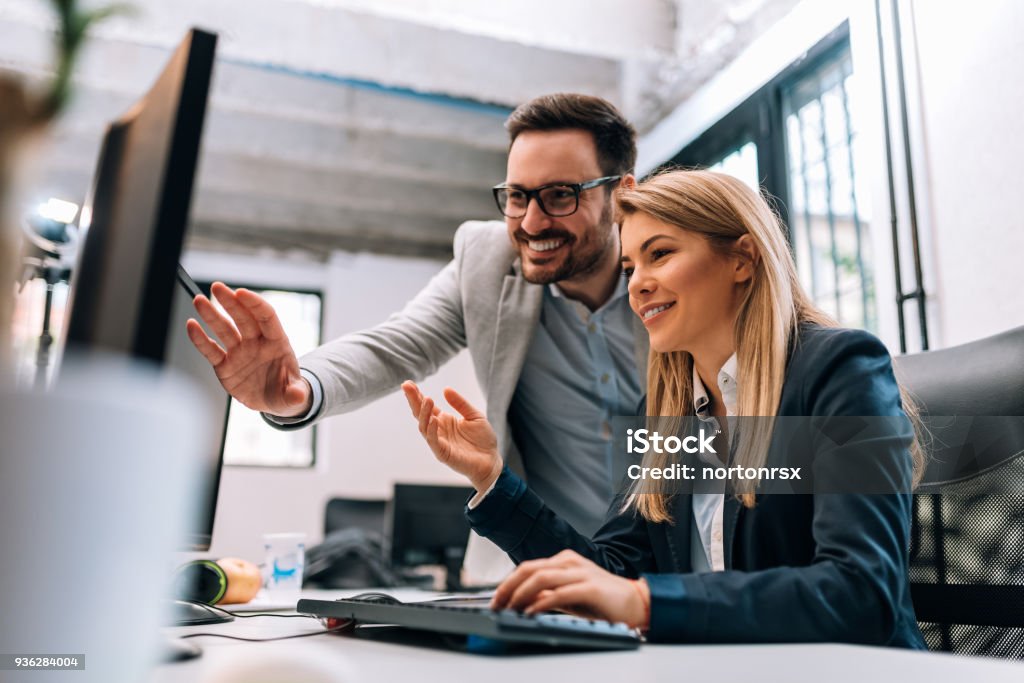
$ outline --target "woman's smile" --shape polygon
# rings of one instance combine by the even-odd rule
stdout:
[[[638,312],[646,327],[652,324],[657,320],[663,319],[665,313],[675,305],[674,300],[669,302],[650,304],[641,308]]]

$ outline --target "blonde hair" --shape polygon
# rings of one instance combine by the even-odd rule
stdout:
[[[802,322],[834,328],[838,324],[814,305],[801,286],[781,221],[763,197],[733,176],[708,171],[676,170],[656,175],[633,188],[620,190],[616,197],[619,220],[640,212],[665,223],[705,237],[714,251],[733,255],[736,240],[747,234],[757,252],[752,275],[740,303],[734,329],[738,374],[738,415],[775,417],[779,406],[790,345]],[[650,350],[647,385],[647,417],[693,415],[692,356],[686,351],[660,352]],[[771,420],[755,420],[737,435],[735,465],[757,468],[765,464],[771,432]],[[644,518],[656,522],[671,522],[665,485],[640,479],[633,488],[624,506],[636,508]],[[753,507],[755,483],[743,480],[736,490],[744,505]],[[916,438],[912,451],[915,485],[923,472],[924,456]],[[901,389],[904,410],[918,431],[917,411],[910,397]],[[667,465],[666,455],[654,455],[666,461],[651,466]]]

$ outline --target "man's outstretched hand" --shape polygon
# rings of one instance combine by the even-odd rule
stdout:
[[[222,314],[205,295],[197,295],[193,301],[196,311],[215,334],[220,343],[210,338],[196,319],[190,319],[186,326],[191,341],[211,365],[225,390],[249,408],[282,417],[301,415],[311,409],[312,391],[308,382],[301,376],[297,358],[272,306],[256,293],[242,288],[234,290],[217,281],[211,288],[212,294],[229,315]]]

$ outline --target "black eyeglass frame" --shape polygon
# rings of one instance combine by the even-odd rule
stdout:
[[[553,183],[529,190],[502,183],[493,187],[492,191],[496,204],[503,216],[514,219],[525,217],[531,199],[535,200],[537,204],[546,215],[553,217],[565,217],[573,214],[579,209],[579,200],[581,192],[622,179],[622,175],[611,175],[579,183]],[[553,187],[560,187],[571,188],[575,195],[575,201],[573,209],[566,213],[554,214],[548,211],[540,197],[540,192]],[[508,215],[502,207],[499,196],[499,192],[513,189],[523,192],[527,197],[523,212],[519,215]]]

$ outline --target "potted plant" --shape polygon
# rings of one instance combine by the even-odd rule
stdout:
[[[126,10],[121,4],[85,10],[80,7],[78,0],[50,0],[57,15],[55,75],[51,83],[44,89],[32,87],[20,74],[0,70],[0,375],[9,362],[10,324],[13,307],[14,278],[18,268],[20,207],[19,201],[26,165],[32,161],[33,153],[38,150],[52,123],[64,108],[70,97],[72,72],[89,28],[102,19]]]

